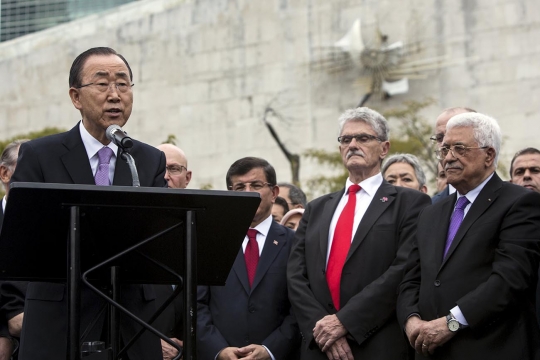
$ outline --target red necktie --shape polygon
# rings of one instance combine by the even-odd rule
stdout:
[[[259,249],[258,244],[256,238],[258,230],[249,228],[247,234],[249,240],[245,250],[244,255],[250,287],[251,287],[254,279],[259,259]]]
[[[326,276],[335,309],[340,310],[340,286],[342,270],[351,244],[353,230],[354,216],[356,204],[356,194],[361,188],[358,184],[352,184],[348,190],[348,200],[338,219],[334,233],[330,255],[328,260]]]

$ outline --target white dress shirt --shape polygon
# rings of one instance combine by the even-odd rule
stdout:
[[[469,200],[469,204],[465,207],[464,212],[464,219],[473,203],[481,191],[488,181],[492,178],[493,174],[492,174],[475,188],[467,193],[466,195],[463,195],[458,192],[457,193],[456,203],[454,205],[454,210],[457,203],[457,201],[460,197],[465,196]],[[459,306],[456,306],[450,310],[450,311],[459,323],[468,327],[468,323],[460,309]]]
[[[357,229],[375,194],[382,183],[383,179],[382,174],[379,173],[359,183],[361,190],[356,193],[356,203],[351,241],[352,242]],[[345,191],[335,211],[330,225],[328,237],[328,248],[326,262],[327,264],[331,249],[335,230],[340,215],[348,201],[348,189],[353,184],[348,177],[345,187]]]
[[[104,146],[101,142],[94,138],[86,129],[81,121],[79,126],[81,138],[89,159],[92,171],[93,177],[96,174],[99,163],[98,151]],[[113,182],[114,174],[118,150],[118,146],[111,141],[107,146],[113,150],[113,155],[110,160],[109,167],[109,178],[111,185]]]

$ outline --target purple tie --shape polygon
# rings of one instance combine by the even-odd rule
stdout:
[[[470,203],[466,196],[461,196],[458,200],[451,218],[450,225],[448,231],[446,243],[444,253],[443,259],[445,258],[455,236],[463,220],[464,216],[464,210],[469,203]]]
[[[97,185],[106,186],[110,186],[109,171],[109,166],[110,160],[113,154],[113,150],[108,147],[102,147],[98,152],[98,157],[99,159],[97,171],[95,175],[95,184]]]

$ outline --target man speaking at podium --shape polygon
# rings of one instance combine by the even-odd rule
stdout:
[[[111,48],[97,47],[85,51],[74,60],[69,75],[69,95],[73,104],[81,113],[82,121],[68,132],[37,139],[24,144],[20,148],[17,168],[11,182],[27,182],[132,186],[132,177],[127,164],[119,156],[118,146],[108,140],[105,130],[111,125],[124,126],[131,114],[133,101],[132,82],[132,72],[125,58]],[[19,360],[52,360],[65,359],[67,351],[67,294],[65,285],[54,283],[30,283],[27,292]],[[136,163],[141,187],[164,187],[165,159],[164,154],[153,147],[134,140],[130,152]],[[97,317],[104,301],[82,285],[81,292],[81,334],[86,333],[88,325],[97,318],[96,323],[88,331],[82,342],[103,340],[105,316]],[[155,306],[155,294],[151,285],[136,285],[128,287],[122,296],[129,300],[128,309],[144,319],[153,313]],[[162,360],[159,338],[146,331],[128,352],[129,360]],[[139,326],[121,317],[120,330],[124,345],[135,334]]]

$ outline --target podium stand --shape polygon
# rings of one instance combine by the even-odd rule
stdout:
[[[195,359],[196,297],[196,285],[223,285],[231,268],[249,226],[260,202],[259,194],[251,192],[212,191],[131,187],[29,183],[12,183],[0,237],[0,280],[58,282],[68,284],[68,359],[81,359],[80,318],[80,293],[82,281],[109,303],[112,315],[110,327],[110,346],[114,359],[125,352],[132,342],[128,341],[124,349],[119,350],[118,311],[126,315],[173,346],[172,341],[117,303],[119,284],[174,284],[182,286],[184,297],[184,359]],[[113,284],[112,299],[97,289],[96,284],[109,284]],[[166,302],[152,318],[158,317]]]

